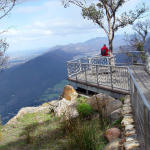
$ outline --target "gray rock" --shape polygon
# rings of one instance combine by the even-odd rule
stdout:
[[[132,139],[127,139],[129,140],[124,143],[125,150],[132,150],[139,147],[140,145],[138,141],[133,139],[131,140]]]
[[[121,150],[121,146],[120,143],[121,139],[115,139],[115,140],[107,144],[105,148],[102,150]]]
[[[122,102],[118,100],[116,100],[112,97],[104,94],[102,92],[101,94],[95,95],[91,97],[87,100],[87,103],[90,104],[93,109],[98,111],[101,110],[102,112],[103,117],[110,116],[110,114],[114,111],[119,108],[121,108],[122,104]]]
[[[63,99],[59,101],[58,106],[55,110],[54,113],[55,113],[57,117],[62,117],[61,121],[65,120],[69,120],[69,119],[78,117],[79,113],[78,115],[78,112],[76,108],[77,102],[74,101],[74,102],[66,100],[67,99]]]
[[[125,116],[122,121],[121,124],[124,126],[129,125],[133,123],[134,123],[133,117],[131,116]]]
[[[124,104],[129,104],[131,102],[130,97],[130,95],[126,95],[125,97]]]
[[[116,110],[111,113],[110,118],[111,122],[115,122],[113,121],[120,119],[122,115],[121,114],[121,108],[120,108]]]
[[[45,113],[49,113],[50,109],[49,111],[49,106],[41,106],[37,107],[25,107],[20,109],[16,116],[15,116],[6,123],[9,124],[15,124],[17,121],[17,119],[22,117],[26,114],[31,113],[38,113],[42,112]]]

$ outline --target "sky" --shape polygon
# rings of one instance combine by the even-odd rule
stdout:
[[[8,52],[12,53],[14,52],[18,52],[20,53],[24,51],[50,48],[57,45],[66,45],[66,44],[82,42],[96,37],[101,37],[106,36],[104,32],[99,27],[88,20],[83,19],[81,15],[81,11],[78,7],[71,5],[70,7],[66,8],[63,7],[61,0],[24,0],[24,1],[16,5],[9,15],[4,18],[0,20],[1,31],[3,30],[7,30],[7,32],[1,35],[1,38],[5,38],[8,43],[9,43],[9,47]],[[130,0],[125,6],[121,11],[131,8],[132,9],[143,2],[144,2],[150,7],[150,0]],[[122,34],[126,31],[132,33],[131,27],[128,27],[123,30],[118,31],[117,34]]]

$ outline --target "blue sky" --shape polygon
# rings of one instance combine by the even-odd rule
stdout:
[[[17,4],[11,13],[6,17],[0,21],[1,30],[8,30],[8,32],[0,36],[5,37],[10,45],[8,51],[11,52],[16,52],[14,51],[20,52],[25,50],[29,50],[45,48],[49,48],[56,45],[63,45],[71,43],[83,42],[83,41],[100,36],[105,36],[105,33],[90,21],[83,19],[81,15],[81,10],[74,6],[72,6],[66,9],[62,6],[61,0],[24,0],[24,2]],[[139,2],[145,2],[150,6],[149,0],[130,0],[125,6],[123,10],[126,9],[135,7]],[[129,27],[121,31],[121,30],[116,34],[122,34],[126,31],[131,31],[130,27]]]

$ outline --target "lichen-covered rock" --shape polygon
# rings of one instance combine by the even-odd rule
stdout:
[[[116,139],[114,140],[106,145],[106,147],[102,150],[121,150],[121,144],[120,143],[121,139]]]
[[[133,123],[134,123],[133,117],[131,116],[124,116],[124,117],[121,123],[123,126],[129,125]]]
[[[87,98],[87,103],[91,105],[91,107],[95,110],[100,110],[102,111],[102,115],[105,116],[103,117],[110,116],[111,113],[122,106],[122,105],[121,101],[117,100],[116,100],[112,97],[102,93],[95,95],[91,97],[88,99]]]
[[[58,106],[59,101],[57,100],[52,100],[54,101],[47,102],[42,104],[42,106],[46,106],[50,108],[48,109],[52,112],[56,111],[55,110]]]
[[[125,126],[125,131],[130,131],[134,129],[134,125],[130,124]]]
[[[75,89],[71,86],[70,85],[66,85],[64,88],[64,90],[62,94],[62,98],[63,98],[69,101],[73,101],[77,98],[78,94]]]
[[[138,141],[136,140],[131,140],[124,143],[125,150],[132,150],[139,147],[140,145]]]
[[[136,134],[136,130],[134,128],[133,130],[129,130],[125,131],[125,135],[126,137],[135,135]]]
[[[116,110],[111,113],[110,118],[111,122],[115,122],[113,121],[120,119],[122,115],[121,114],[121,108],[120,108]]]
[[[126,95],[125,97],[124,104],[129,104],[130,102],[130,95]]]
[[[22,117],[26,114],[31,113],[38,113],[42,112],[45,113],[49,113],[49,110],[50,112],[49,106],[41,106],[37,107],[27,107],[21,108],[16,116],[15,116],[6,123],[9,124],[15,124],[17,121],[17,119]]]
[[[78,112],[76,108],[76,104],[77,106],[76,102],[65,100],[67,99],[63,99],[59,101],[58,106],[55,110],[56,111],[54,111],[57,117],[62,117],[62,120],[68,120],[69,119],[78,117],[79,113],[78,115]]]
[[[111,128],[107,130],[106,131],[105,135],[108,141],[110,142],[120,137],[121,136],[121,132],[120,129],[116,128]]]

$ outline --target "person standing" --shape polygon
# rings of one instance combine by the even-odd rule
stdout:
[[[109,56],[109,50],[106,45],[105,43],[104,45],[101,49],[101,55],[104,56]]]

